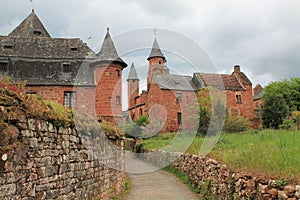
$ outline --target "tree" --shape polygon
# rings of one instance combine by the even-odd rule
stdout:
[[[197,131],[199,134],[204,135],[207,133],[210,121],[210,115],[206,107],[199,106],[199,120],[198,131]]]
[[[199,122],[198,125],[198,131],[197,129],[198,135],[206,135],[207,132],[209,127],[211,116],[211,101],[210,97],[209,90],[208,88],[204,88],[198,92],[198,101],[197,99],[198,112],[196,117],[197,117]]]
[[[287,116],[288,112],[288,107],[285,100],[281,95],[275,94],[268,94],[268,98],[265,98],[264,102],[263,103],[262,114],[263,126],[266,128],[273,128],[277,129],[280,127],[278,126],[282,124],[284,118]]]
[[[281,81],[272,82],[264,88],[263,102],[264,101],[265,101],[272,96],[277,95],[283,97],[288,107],[289,114],[291,114],[293,111],[300,110],[300,78],[292,78],[289,80],[286,79]]]
[[[280,81],[272,82],[264,88],[263,103],[263,107],[264,106],[262,115],[263,123],[264,127],[268,128],[272,127],[273,128],[278,128],[282,124],[284,117],[291,116],[294,111],[300,110],[300,78],[295,77],[288,80],[287,79]]]

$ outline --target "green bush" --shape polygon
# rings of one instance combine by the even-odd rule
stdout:
[[[125,133],[125,136],[129,138],[137,138],[141,137],[142,133],[142,129],[135,123],[134,122],[130,122],[126,124],[124,129]]]
[[[148,116],[144,115],[135,120],[135,122],[138,126],[142,126],[143,125],[148,124]]]
[[[248,130],[250,126],[250,124],[249,120],[241,116],[228,116],[226,119],[224,127],[224,131],[229,133],[233,133],[242,132]]]
[[[199,124],[197,134],[198,136],[205,135],[207,134],[205,133],[207,133],[210,121],[210,115],[207,109],[207,108],[200,106],[199,107]]]
[[[294,120],[290,119],[283,119],[283,123],[280,125],[279,126],[280,129],[291,130],[295,125],[295,124]]]

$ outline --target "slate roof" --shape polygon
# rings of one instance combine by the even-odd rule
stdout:
[[[234,75],[221,74],[217,74],[199,73],[195,73],[195,74],[201,82],[201,86],[204,87],[210,86],[213,87],[220,89],[231,90],[235,90],[239,91],[241,90],[245,90],[245,89]]]
[[[68,39],[64,38],[51,38],[47,31],[33,10],[32,13],[17,27],[7,36],[0,36],[0,65],[2,66],[0,74],[10,76],[15,80],[26,81],[26,85],[60,85],[71,86],[75,85],[84,86],[95,86],[93,73],[93,69],[88,66],[96,56],[94,52],[81,40],[77,38]],[[40,34],[35,34],[35,31],[40,31]]]
[[[155,37],[153,44],[153,48],[152,46],[151,52],[148,58],[146,59],[148,60],[154,57],[160,57],[164,59],[165,62],[166,59],[163,54],[160,48],[156,39]]]
[[[96,55],[83,41],[78,38],[51,38],[49,34],[33,10],[20,24],[7,36],[0,36],[0,61],[1,69],[0,74],[4,75],[8,75],[12,77],[16,80],[26,80],[26,85],[53,85],[58,86],[62,85],[67,86],[95,86],[94,79],[93,65],[100,62],[115,62],[124,67],[128,66],[118,55],[108,29],[100,52]]]
[[[192,81],[192,77],[188,76],[176,75],[167,74],[169,75],[160,75],[156,74],[153,76],[155,81],[161,89],[173,90],[188,91],[195,91],[195,87]]]
[[[20,25],[13,30],[9,35],[9,36],[28,37],[46,37],[50,38],[51,37],[50,35],[40,20],[35,13],[33,9],[32,11],[29,16],[28,16],[22,21]]]
[[[119,56],[117,52],[114,44],[112,40],[111,36],[109,32],[109,28],[107,28],[107,32],[105,36],[103,44],[101,48],[101,49],[97,55],[97,58],[96,58],[98,62],[115,62],[121,65],[123,68],[127,67],[127,65]]]
[[[242,72],[233,72],[233,74],[236,73],[239,75],[242,80],[244,84],[252,84],[252,83],[246,75]]]
[[[134,63],[132,63],[129,73],[127,80],[127,81],[130,80],[139,80],[137,73],[135,68]]]
[[[0,36],[0,56],[18,57],[29,58],[57,59],[59,58],[72,59],[84,59],[88,57],[92,58],[95,57],[95,53],[81,40],[78,38],[67,39],[63,38],[58,38],[36,37],[32,37]]]
[[[257,100],[261,99],[264,93],[264,90],[262,89],[260,90],[254,95],[253,100]]]

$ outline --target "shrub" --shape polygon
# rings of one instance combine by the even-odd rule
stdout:
[[[280,125],[279,126],[280,129],[291,130],[294,126],[295,125],[294,120],[290,119],[283,119],[283,123]]]
[[[135,120],[135,123],[139,126],[141,126],[145,124],[148,124],[148,116],[144,115]]]
[[[233,133],[246,131],[249,128],[250,124],[249,120],[241,116],[228,116],[226,119],[224,127],[224,131],[228,132],[229,133]]]
[[[198,131],[197,135],[206,135],[206,133],[207,133],[210,121],[210,116],[208,111],[205,107],[199,106],[199,122]]]
[[[126,124],[124,129],[125,133],[125,136],[129,138],[137,138],[141,137],[142,133],[142,129],[135,123],[134,122],[130,122]]]

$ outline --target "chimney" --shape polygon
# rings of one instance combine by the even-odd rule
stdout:
[[[234,68],[234,72],[240,72],[240,66],[239,65],[235,65]]]

